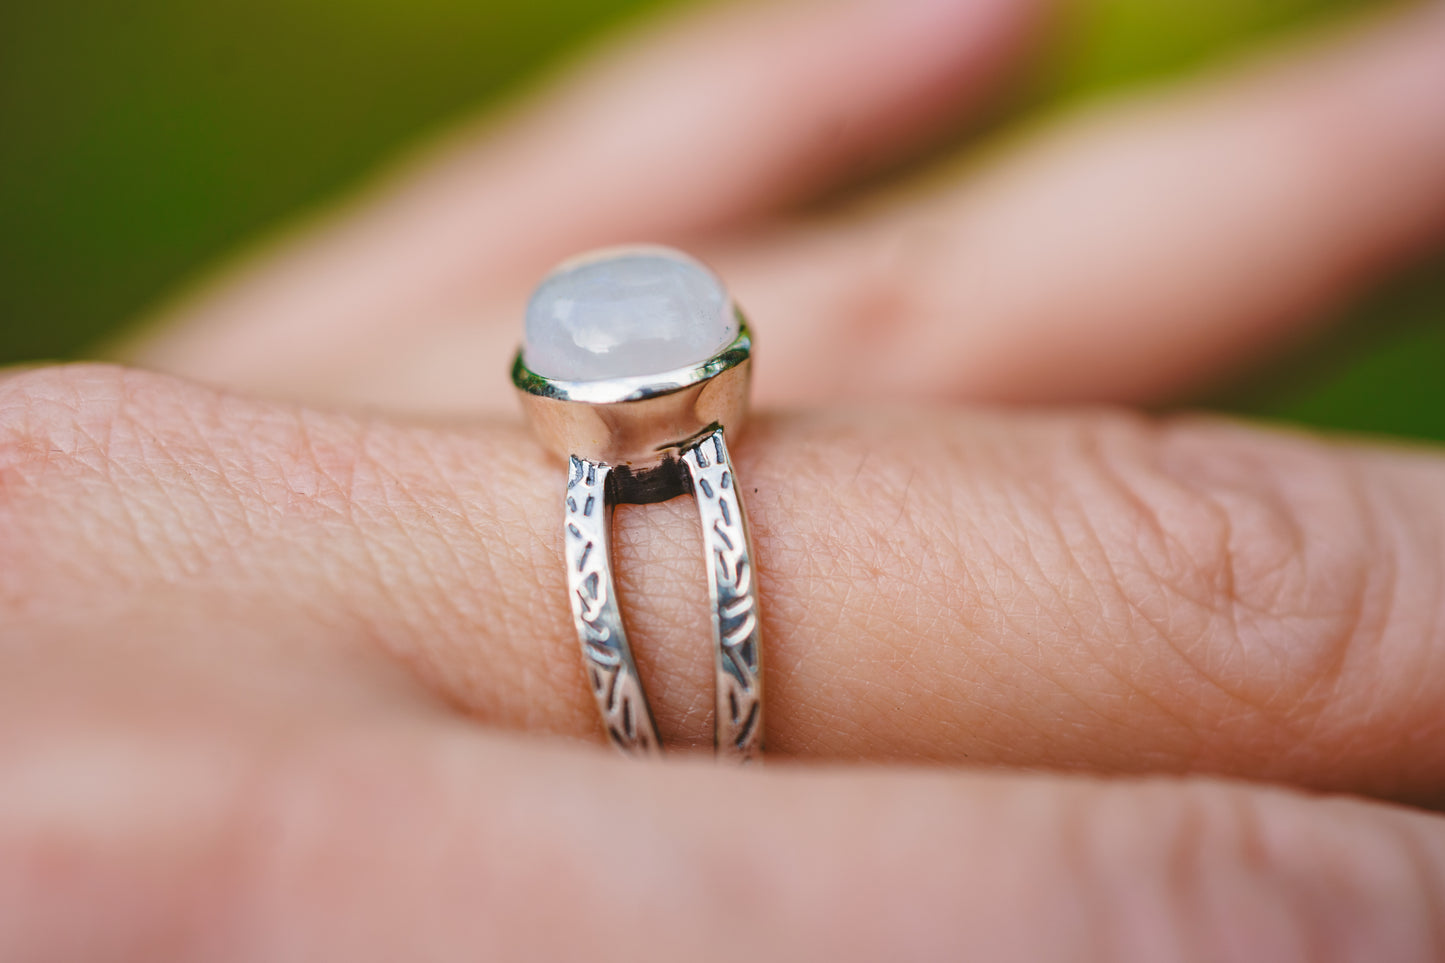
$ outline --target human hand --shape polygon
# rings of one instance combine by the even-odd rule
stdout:
[[[562,743],[596,738],[564,605],[556,537],[558,472],[506,413],[448,427],[250,399],[154,374],[85,366],[16,374],[0,384],[0,601],[6,611],[0,693],[0,957],[17,958],[829,957],[1404,959],[1436,956],[1445,830],[1436,816],[1372,801],[1306,797],[1300,789],[1430,804],[1443,792],[1445,465],[1428,453],[1342,445],[1198,420],[1158,422],[1107,412],[844,408],[759,417],[737,450],[757,540],[769,675],[769,745],[781,758],[1014,766],[1076,775],[779,766],[739,774],[692,763],[639,768]],[[576,247],[647,236],[689,244],[716,262],[758,324],[763,401],[903,399],[1144,400],[1178,389],[1298,330],[1325,305],[1420,248],[1445,220],[1445,17],[1422,7],[1330,45],[1079,125],[965,181],[821,219],[777,221],[780,206],[921,139],[1002,66],[1021,6],[872,4],[818,19],[791,7],[759,7],[654,39],[584,86],[202,302],[142,352],[147,361],[257,393],[429,412],[500,408],[523,276]],[[706,634],[690,505],[622,511],[616,548],[634,644],[666,737],[704,741],[711,697]],[[681,131],[656,121],[702,98],[709,124]]]

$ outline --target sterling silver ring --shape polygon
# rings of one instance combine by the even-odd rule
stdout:
[[[652,756],[662,752],[655,722],[629,646],[615,592],[610,545],[610,519],[618,503],[650,504],[691,492],[698,505],[707,557],[716,684],[714,741],[717,757],[748,761],[761,753],[763,725],[760,627],[753,557],[742,500],[724,436],[739,432],[747,414],[752,342],[746,322],[714,273],[682,252],[660,247],[632,247],[595,252],[561,264],[538,287],[527,308],[525,340],[511,374],[532,428],[545,447],[570,462],[563,523],[568,592],[585,668],[608,738],[627,755]]]

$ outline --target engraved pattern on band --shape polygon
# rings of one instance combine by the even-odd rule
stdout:
[[[763,721],[760,626],[750,540],[741,499],[721,427],[682,452],[678,472],[684,472],[698,507],[707,561],[715,671],[715,750],[718,757],[743,763],[755,759],[762,750]],[[572,456],[566,497],[565,546],[571,604],[586,671],[609,739],[628,755],[655,756],[662,751],[655,722],[626,638],[612,574],[610,528],[618,486],[610,483],[611,467]]]
[[[689,474],[702,525],[712,606],[716,685],[715,747],[718,757],[744,762],[754,759],[762,749],[762,692],[760,627],[751,546],[742,503],[721,427],[682,454],[682,460]]]
[[[572,456],[566,498],[565,553],[572,610],[588,678],[609,738],[621,751],[634,756],[656,756],[661,750],[654,720],[626,638],[612,574],[610,532],[613,506],[606,493],[610,468]]]

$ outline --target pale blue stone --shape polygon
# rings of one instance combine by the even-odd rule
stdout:
[[[707,362],[732,343],[740,332],[729,296],[715,274],[683,253],[657,248],[618,250],[566,264],[544,279],[527,305],[524,361],[534,373],[557,380],[579,382],[657,375]]]

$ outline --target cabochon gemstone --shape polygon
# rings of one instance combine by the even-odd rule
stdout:
[[[667,249],[649,248],[605,253],[563,265],[542,281],[527,307],[523,358],[530,371],[554,380],[580,382],[658,375],[706,362],[728,347],[739,334],[738,322],[726,289],[711,271],[685,254]]]

